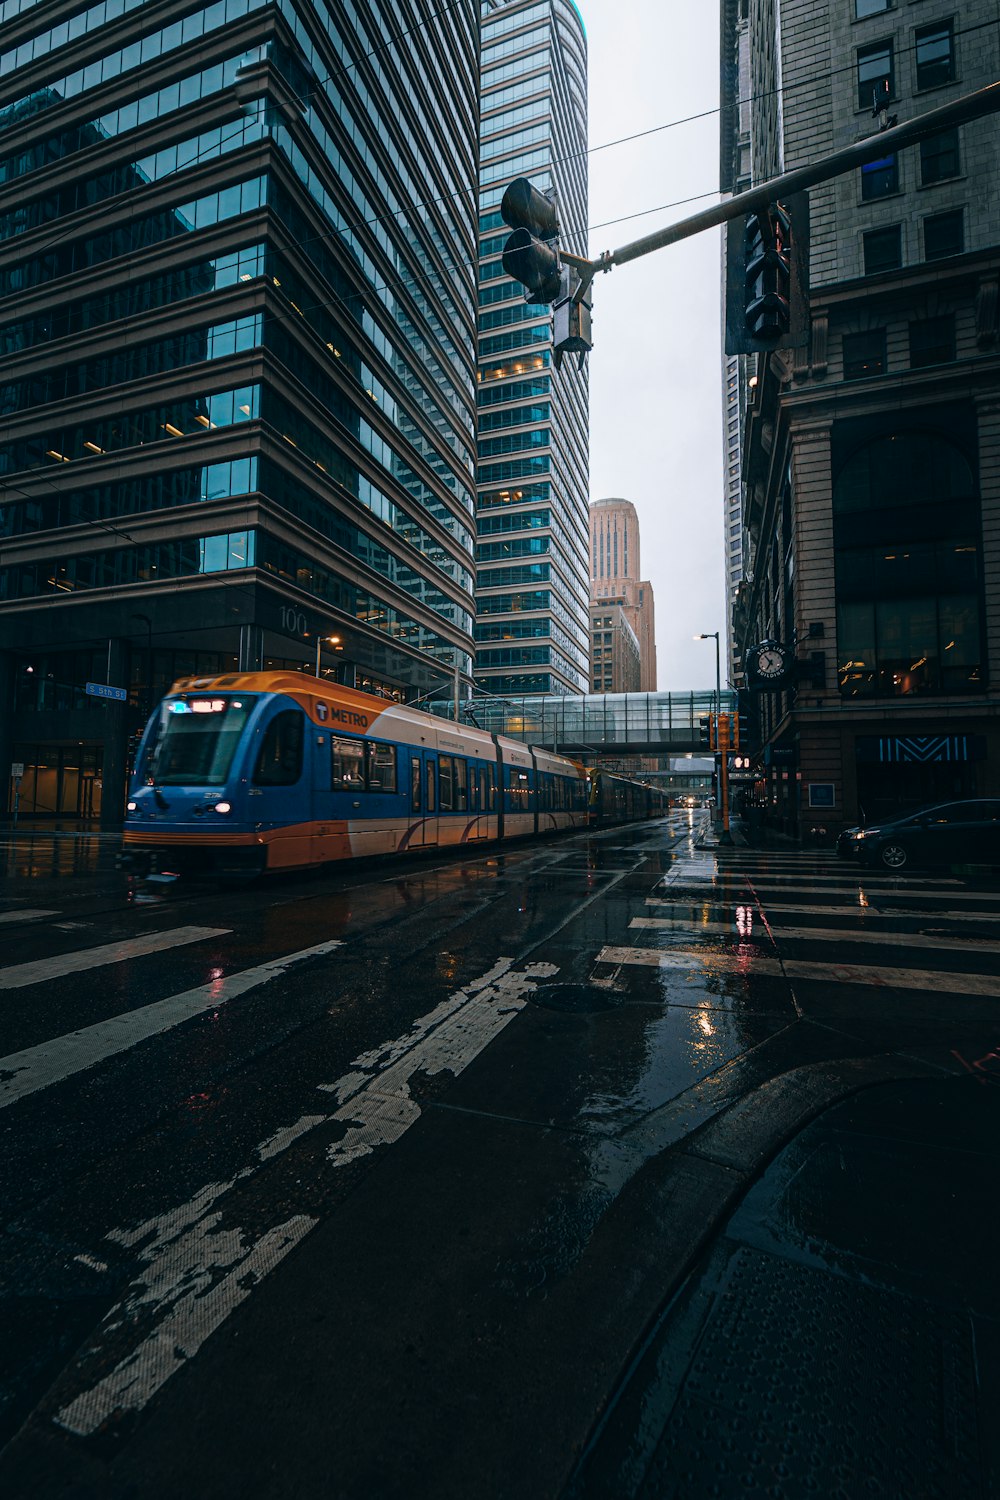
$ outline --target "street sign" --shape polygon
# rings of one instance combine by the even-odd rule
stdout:
[[[128,693],[126,689],[107,684],[86,682],[85,691],[87,695],[118,701],[127,701]]]
[[[24,763],[11,763],[11,779],[16,781],[22,779],[24,775]]]

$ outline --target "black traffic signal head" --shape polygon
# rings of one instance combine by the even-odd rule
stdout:
[[[745,228],[745,287],[744,314],[747,331],[753,340],[776,347],[780,338],[790,330],[791,270],[791,226],[788,211],[782,204],[776,203],[747,217]]]
[[[527,178],[518,178],[508,185],[500,205],[501,218],[515,231],[507,240],[502,255],[502,264],[506,273],[524,286],[526,300],[538,304],[553,303],[560,295],[562,283],[561,267],[557,244],[560,230],[556,202],[536,189]]]
[[[712,730],[712,720],[713,716],[710,714],[704,714],[699,717],[699,737],[701,745],[710,746],[714,746],[714,741]]]
[[[746,354],[796,346],[808,342],[808,260],[809,194],[801,192],[729,223],[726,254],[726,354]]]

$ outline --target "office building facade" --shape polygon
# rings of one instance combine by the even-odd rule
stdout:
[[[589,457],[587,372],[568,359],[557,374],[553,362],[551,308],[524,303],[523,289],[504,274],[500,257],[509,232],[498,211],[507,183],[525,175],[540,191],[556,190],[564,247],[587,252],[587,52],[584,26],[572,0],[485,0],[482,7],[477,526],[477,686],[496,695],[581,693],[588,685],[587,501]]]
[[[0,373],[5,418],[0,467],[0,764],[22,763],[21,814],[120,817],[128,743],[173,678],[198,673],[294,666],[404,699],[472,676],[475,430],[475,181],[478,41],[477,0],[461,0],[428,18],[411,0],[372,0],[358,9],[332,0],[222,0],[202,4],[61,0],[9,17],[0,34]]]
[[[591,591],[592,614],[602,606],[620,609],[625,623],[636,639],[639,651],[638,680],[634,688],[614,687],[614,691],[657,691],[657,665],[655,635],[655,603],[651,583],[641,578],[640,536],[638,515],[632,502],[618,497],[591,502],[589,512]],[[592,657],[595,679],[598,656]],[[592,650],[599,644],[595,635]],[[625,651],[622,660],[629,658]]]
[[[756,694],[761,742],[757,796],[773,822],[800,836],[953,798],[1000,793],[1000,293],[1000,233],[994,204],[1000,130],[994,115],[953,129],[810,190],[807,337],[794,349],[755,357],[755,382],[747,394],[742,481],[749,570],[740,589],[736,623],[748,672],[756,643],[775,640],[794,658],[787,679]],[[1000,67],[995,7],[974,0],[893,5],[875,0],[841,0],[820,9],[798,0],[733,0],[724,7],[724,188],[731,188],[740,171],[734,65],[740,25],[749,31],[752,179],[760,182],[877,131],[879,100],[902,122],[991,81]]]

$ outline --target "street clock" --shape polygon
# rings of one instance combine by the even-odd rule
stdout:
[[[780,682],[790,674],[791,666],[791,655],[785,648],[774,641],[765,641],[755,647],[751,657],[752,673],[761,684],[768,685]]]

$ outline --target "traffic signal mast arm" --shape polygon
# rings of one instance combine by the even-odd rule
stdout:
[[[952,127],[1000,111],[1000,82],[996,82],[931,110],[914,119],[879,132],[816,161],[761,184],[680,221],[590,261],[560,251],[561,258],[575,268],[583,279],[573,296],[582,296],[596,275],[736,218],[767,210],[769,206],[791,194],[836,177]]]

